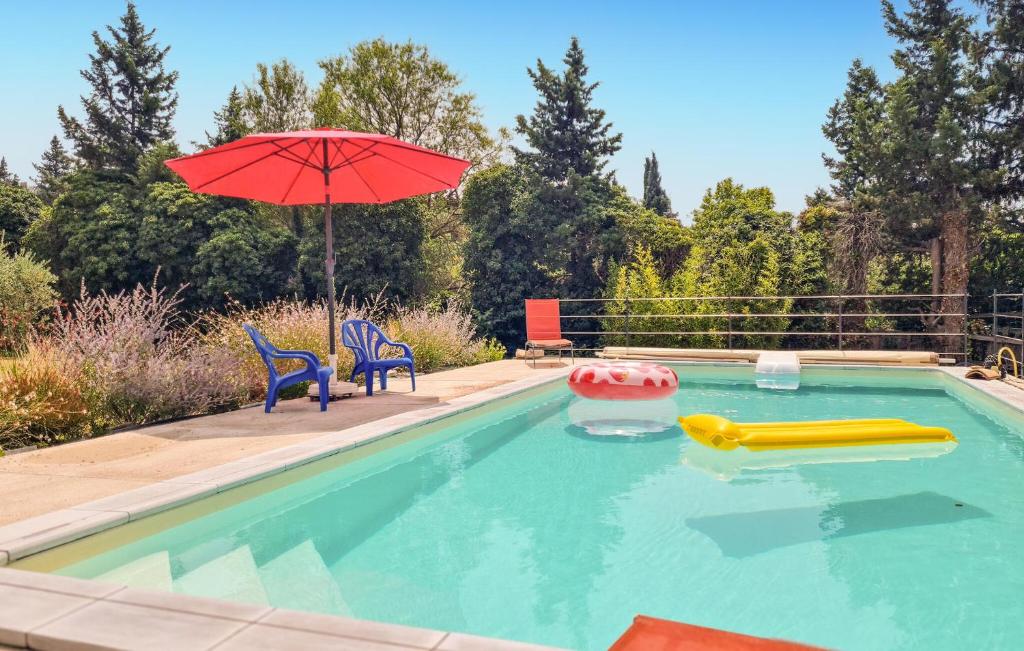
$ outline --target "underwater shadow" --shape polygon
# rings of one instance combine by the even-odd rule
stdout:
[[[965,520],[992,517],[989,512],[947,496],[927,491],[918,493],[878,499],[844,502],[828,507],[803,507],[697,517],[685,520],[687,525],[712,539],[727,557],[743,558],[780,548],[803,543],[912,527],[948,524]]]

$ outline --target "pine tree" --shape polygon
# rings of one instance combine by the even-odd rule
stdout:
[[[173,138],[172,122],[178,99],[174,86],[178,78],[178,72],[164,70],[164,59],[170,48],[159,46],[154,40],[155,30],[147,30],[141,21],[133,3],[129,2],[118,27],[107,26],[111,40],[104,40],[98,32],[92,32],[97,53],[89,55],[91,66],[80,73],[91,86],[91,94],[80,98],[86,115],[83,121],[69,115],[62,106],[58,108],[58,115],[66,136],[74,144],[75,154],[88,168],[107,169],[128,173],[134,171],[138,159],[151,145]]]
[[[663,216],[675,216],[671,209],[671,202],[663,187],[658,162],[656,156],[652,150],[651,156],[645,159],[643,181],[643,206]]]
[[[941,300],[941,312],[954,314],[962,310],[962,299],[957,296],[967,291],[971,220],[980,214],[977,188],[985,173],[975,152],[980,120],[977,98],[973,96],[965,58],[973,43],[971,32],[974,19],[950,0],[910,0],[908,12],[900,16],[889,0],[882,0],[887,32],[901,43],[891,58],[902,76],[887,89],[885,143],[880,155],[885,172],[881,177],[889,228],[906,246],[917,247],[934,237],[932,263],[937,289],[948,296]],[[962,332],[963,317],[944,317],[944,331],[950,334]],[[947,343],[956,348],[956,340],[950,336]]]
[[[991,167],[1001,169],[1002,173],[985,186],[990,197],[1019,203],[1024,197],[1024,0],[978,0],[986,10],[986,18],[989,28],[980,56],[983,68],[979,81],[989,113],[986,118],[990,126],[985,135]]]
[[[831,206],[835,213],[821,231],[821,236],[831,245],[833,262],[831,270],[841,290],[856,295],[867,293],[867,268],[872,258],[881,253],[881,244],[885,236],[886,224],[880,216],[880,176],[892,171],[884,165],[882,126],[885,115],[885,92],[873,68],[865,66],[856,58],[848,70],[846,91],[829,109],[826,123],[822,127],[823,134],[832,142],[836,150],[837,156],[821,155],[834,182],[831,187],[834,198],[816,193],[814,200]]]
[[[40,164],[33,164],[37,174],[35,181],[37,193],[44,202],[51,203],[63,192],[66,186],[66,177],[74,170],[74,161],[67,153],[61,142],[57,137],[53,136],[47,150],[43,153]]]
[[[584,81],[588,71],[578,39],[574,36],[563,60],[567,69],[559,76],[538,59],[536,70],[528,69],[528,73],[540,97],[531,116],[517,115],[517,132],[523,135],[533,151],[515,150],[518,161],[532,169],[543,177],[556,182],[564,182],[572,172],[581,176],[599,175],[606,164],[606,158],[621,149],[622,134],[611,134],[612,123],[605,121],[605,111],[592,107],[593,92],[599,84]]]
[[[207,142],[204,148],[219,146],[243,137],[248,134],[244,118],[244,109],[242,96],[235,85],[231,90],[223,107],[218,111],[213,112],[217,131],[212,135],[206,131]]]
[[[20,181],[17,175],[10,171],[5,157],[0,157],[0,184],[19,185]]]
[[[855,59],[847,73],[847,85],[843,96],[837,100],[829,110],[826,123],[822,127],[823,134],[832,142],[838,155],[834,157],[824,154],[822,158],[834,181],[832,190],[839,197],[851,201],[860,193],[868,191],[877,179],[880,160],[878,126],[882,120],[884,108],[884,95],[882,87],[873,68],[864,66],[859,59]]]

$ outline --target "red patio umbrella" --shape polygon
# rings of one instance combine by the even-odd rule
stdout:
[[[281,205],[323,204],[326,242],[326,268],[329,311],[329,352],[331,365],[337,368],[336,349],[333,232],[331,214],[332,203],[385,203],[414,196],[455,188],[469,165],[469,161],[435,152],[385,135],[322,128],[302,131],[256,134],[191,155],[166,161],[166,165],[183,178],[192,191],[261,201]]]

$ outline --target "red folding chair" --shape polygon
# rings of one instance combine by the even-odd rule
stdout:
[[[560,304],[558,299],[526,299],[525,304],[527,337],[526,348],[528,358],[531,350],[558,350],[560,359],[563,350],[569,349],[572,361],[574,365],[574,346],[573,342],[562,337],[560,323]],[[536,367],[536,357],[533,357],[534,367]]]

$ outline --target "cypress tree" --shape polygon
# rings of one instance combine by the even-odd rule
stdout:
[[[106,26],[111,40],[105,40],[97,31],[92,32],[96,53],[90,55],[90,67],[81,71],[81,75],[91,85],[91,92],[80,99],[85,113],[84,121],[69,115],[62,106],[58,107],[58,116],[68,140],[74,144],[75,154],[88,168],[113,170],[128,174],[134,171],[139,157],[154,144],[171,139],[174,133],[171,125],[178,99],[174,86],[178,78],[178,72],[164,70],[164,60],[170,48],[158,45],[154,40],[155,30],[147,30],[141,21],[134,4],[129,2],[118,27]]]
[[[663,187],[658,162],[656,156],[652,150],[651,156],[645,159],[643,181],[643,206],[663,216],[675,216],[671,209],[671,202]]]
[[[17,175],[10,171],[5,157],[0,157],[0,184],[17,185],[21,182]]]
[[[611,133],[612,123],[605,121],[605,111],[591,106],[593,93],[600,83],[587,83],[585,79],[589,70],[577,38],[573,37],[563,60],[567,69],[559,76],[538,59],[536,70],[528,69],[528,73],[540,97],[531,116],[518,115],[516,131],[525,137],[533,151],[515,150],[517,160],[545,178],[557,182],[564,182],[572,172],[581,176],[599,175],[607,163],[606,158],[621,149],[621,133]]]
[[[67,153],[61,142],[57,137],[53,136],[47,150],[43,153],[40,164],[33,164],[37,174],[35,181],[37,193],[44,202],[51,203],[63,192],[66,186],[66,177],[74,170],[74,161]]]

